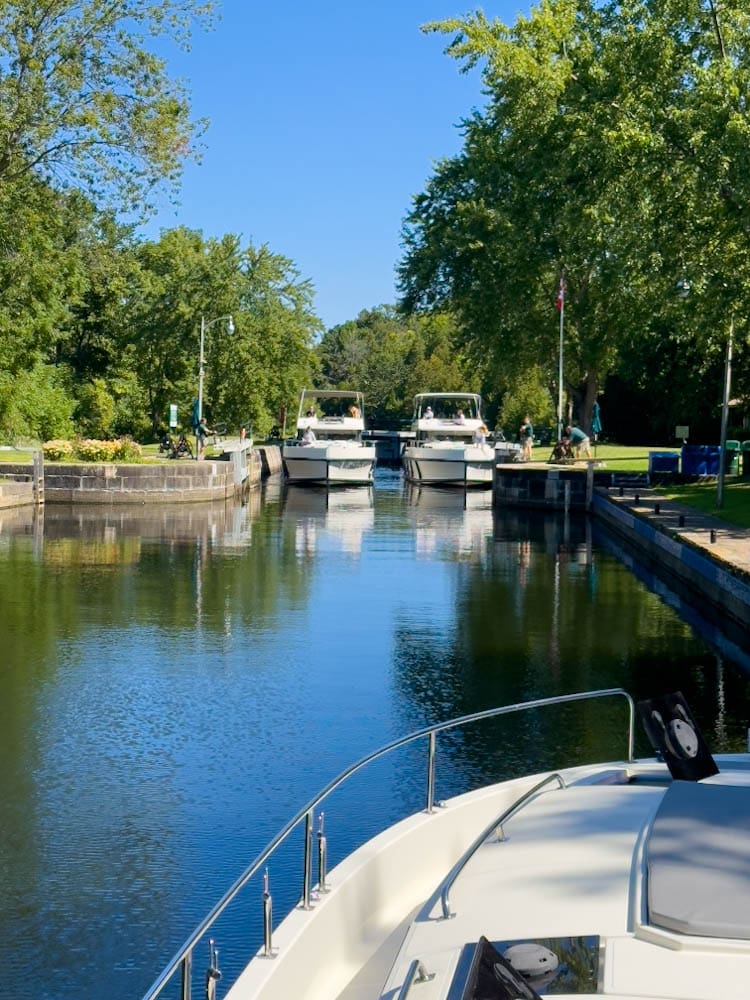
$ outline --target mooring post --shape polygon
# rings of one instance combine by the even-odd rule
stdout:
[[[34,450],[33,456],[32,473],[32,487],[34,502],[38,507],[44,505],[44,471],[43,450]]]

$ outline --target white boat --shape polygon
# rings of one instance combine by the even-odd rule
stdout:
[[[364,443],[362,437],[364,426],[364,400],[362,392],[339,390],[305,390],[301,392],[298,415],[296,440],[284,443],[282,456],[285,472],[290,482],[332,485],[372,484],[376,453],[374,444]]]
[[[414,483],[460,486],[489,486],[492,482],[495,459],[494,448],[485,441],[477,444],[477,437],[484,426],[481,397],[471,393],[423,393],[415,396],[412,428],[416,439],[404,447],[403,462],[406,478]]]
[[[750,972],[750,759],[746,753],[711,758],[680,698],[641,703],[639,710],[663,757],[634,760],[634,702],[623,689],[610,689],[549,698],[485,711],[415,732],[364,758],[335,779],[294,817],[237,881],[184,945],[144,998],[152,1000],[182,971],[183,997],[189,996],[190,964],[197,944],[203,953],[212,925],[256,873],[264,879],[256,926],[263,929],[263,944],[225,995],[228,1000],[408,1000],[530,1000],[548,992],[569,998],[583,994],[608,1000],[735,1000],[748,997]],[[625,701],[605,706],[623,753],[613,761],[564,767],[498,782],[438,803],[437,743],[442,733],[500,715],[533,711],[528,730],[539,734],[552,720],[553,706],[588,701],[580,716],[585,720],[605,698]],[[357,771],[408,744],[425,747],[425,809],[385,829],[328,872],[326,830],[313,831],[328,796]],[[299,905],[275,928],[272,917],[272,885],[267,874],[277,848],[302,828],[300,867],[302,891]],[[208,998],[219,974],[214,943],[209,941]],[[314,885],[314,839],[318,844],[317,881]]]

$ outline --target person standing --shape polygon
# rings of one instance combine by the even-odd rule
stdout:
[[[582,452],[587,459],[591,459],[590,441],[589,437],[579,428],[568,425],[566,428],[566,433],[576,458],[580,458]]]
[[[530,417],[526,415],[520,429],[520,442],[522,446],[522,461],[532,461],[533,439],[534,432]]]
[[[196,437],[196,459],[199,460],[204,457],[205,447],[209,432],[205,416],[201,418],[195,431]]]

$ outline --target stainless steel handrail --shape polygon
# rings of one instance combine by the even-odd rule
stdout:
[[[435,974],[428,973],[423,963],[420,959],[414,959],[410,964],[406,978],[397,996],[396,1000],[405,1000],[413,984],[428,982],[435,978]]]
[[[145,994],[142,1000],[155,1000],[178,970],[182,968],[183,978],[190,975],[191,956],[195,946],[247,883],[261,868],[270,856],[308,814],[312,813],[324,799],[362,768],[384,755],[425,737],[429,738],[430,753],[428,766],[426,811],[432,813],[435,775],[434,737],[437,733],[460,727],[474,722],[536,708],[615,696],[625,696],[629,706],[628,762],[633,760],[634,744],[635,709],[632,697],[621,687],[533,700],[474,713],[418,730],[370,753],[342,772],[328,784],[283,827],[215,905],[195,929]],[[305,837],[305,851],[311,850],[310,838]],[[305,895],[304,887],[307,877],[306,873],[303,879],[303,899]],[[305,874],[308,869],[305,861]]]
[[[544,786],[556,779],[560,788],[565,788],[565,781],[559,773],[553,772],[522,794],[511,806],[507,808],[484,829],[454,866],[445,880],[441,894],[441,906],[444,919],[448,919],[455,915],[451,912],[449,896],[451,888],[466,865],[493,830],[500,827],[526,804],[531,801]]]

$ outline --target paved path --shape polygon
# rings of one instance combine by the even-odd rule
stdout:
[[[707,556],[723,564],[726,568],[750,583],[750,530],[735,526],[681,503],[665,499],[656,488],[632,488],[624,487],[620,496],[620,488],[609,488],[608,493],[609,499],[616,504],[621,504],[646,519],[664,532],[701,550]]]

